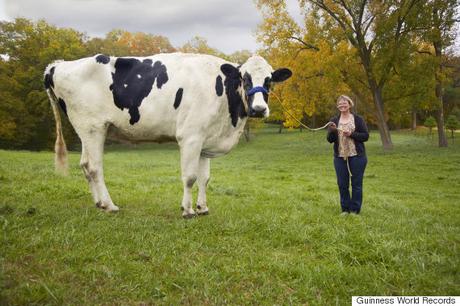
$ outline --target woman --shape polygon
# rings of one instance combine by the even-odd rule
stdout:
[[[337,177],[337,181],[339,189],[342,214],[359,214],[361,210],[362,200],[362,191],[363,177],[367,162],[364,143],[369,137],[367,126],[363,118],[349,111],[354,105],[353,101],[348,96],[342,95],[337,99],[337,107],[340,112],[340,114],[330,119],[330,123],[328,129],[327,139],[330,143],[334,143],[334,165]],[[350,199],[349,184],[351,174],[352,195]]]

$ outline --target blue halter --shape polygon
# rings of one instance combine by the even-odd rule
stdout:
[[[268,94],[268,92],[264,87],[260,86],[258,86],[251,88],[247,93],[248,96],[251,96],[258,92],[261,92],[265,94]]]

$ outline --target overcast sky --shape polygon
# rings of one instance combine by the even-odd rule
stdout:
[[[206,38],[209,45],[226,53],[231,53],[238,50],[247,49],[254,52],[258,47],[255,37],[256,26],[261,22],[261,15],[256,8],[253,0],[0,0],[0,20],[11,20],[17,17],[25,17],[33,20],[44,19],[49,23],[61,27],[70,27],[86,33],[92,37],[96,36],[101,37],[112,29],[119,28],[134,32],[140,31],[168,37],[174,47],[181,46],[195,36],[200,36]],[[289,0],[289,8],[293,15],[299,18],[299,9],[296,0]]]

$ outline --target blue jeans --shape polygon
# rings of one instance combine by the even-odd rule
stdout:
[[[363,177],[367,162],[367,156],[354,156],[348,158],[348,162],[351,174],[352,195],[351,199],[349,190],[350,178],[346,160],[340,157],[334,157],[334,165],[337,177],[337,182],[339,189],[342,212],[347,212],[360,213],[362,202],[363,181]]]

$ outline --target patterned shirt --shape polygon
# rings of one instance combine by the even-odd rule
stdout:
[[[355,116],[351,115],[351,120],[346,123],[342,123],[339,121],[338,129],[339,129],[338,133],[339,147],[339,157],[345,158],[358,155],[357,154],[355,144],[353,139],[344,135],[342,131],[347,131],[354,132],[355,128],[355,124],[354,117]]]

